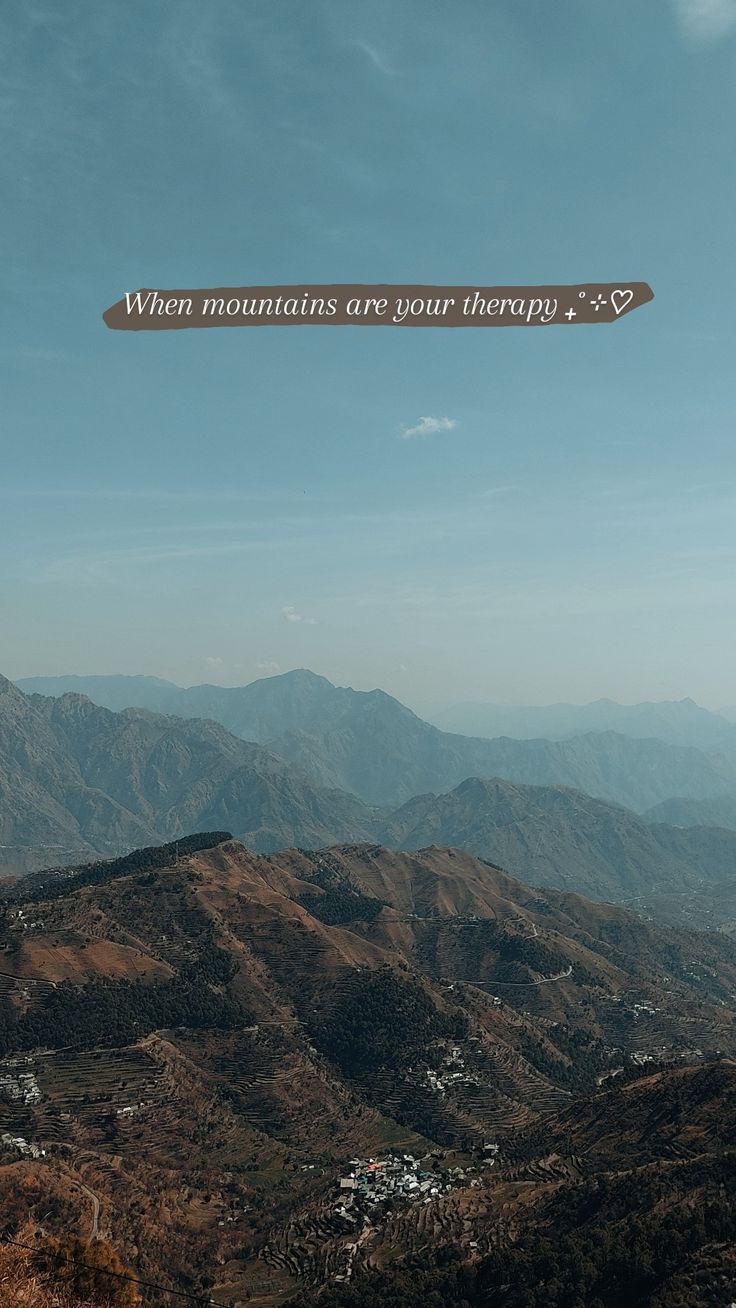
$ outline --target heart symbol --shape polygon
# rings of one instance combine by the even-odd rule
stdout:
[[[611,301],[617,315],[624,311],[634,298],[634,293],[632,289],[624,290],[616,289],[611,294]]]

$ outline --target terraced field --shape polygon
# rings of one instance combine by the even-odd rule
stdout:
[[[215,1275],[220,1295],[271,1306],[305,1286],[355,1282],[379,1269],[455,1247],[470,1264],[523,1233],[528,1210],[560,1192],[572,1193],[601,1170],[638,1166],[655,1140],[659,1165],[679,1166],[727,1147],[716,1113],[698,1115],[700,1101],[683,1088],[683,1119],[669,1132],[665,1118],[680,1092],[670,1086],[668,1103],[642,1095],[629,1115],[629,1084],[663,1062],[693,1071],[721,1054],[736,1056],[736,959],[731,942],[657,931],[618,908],[528,890],[497,870],[442,850],[397,857],[372,847],[367,864],[353,847],[333,855],[341,885],[311,913],[313,859],[296,850],[262,860],[229,840],[186,861],[154,870],[132,866],[72,888],[35,886],[27,928],[7,927],[22,939],[0,975],[4,1059],[0,1061],[0,1131],[9,1135],[2,1163],[65,1184],[85,1235],[94,1219],[141,1270],[189,1272],[186,1249],[199,1251],[198,1275]],[[355,1159],[383,1158],[393,1150],[442,1160],[436,1194],[388,1187],[374,1206],[349,1212],[337,1183]],[[399,872],[408,905],[415,880],[437,909],[418,914],[385,906]],[[358,895],[345,869],[357,860],[362,869]],[[24,1155],[18,1140],[46,1153]],[[10,974],[20,960],[28,979]]]

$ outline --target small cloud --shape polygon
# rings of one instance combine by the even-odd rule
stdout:
[[[297,612],[294,606],[285,606],[281,611],[284,618],[291,623],[301,623],[307,625],[317,625],[317,619],[305,616]]]
[[[269,673],[276,673],[280,671],[280,666],[277,662],[271,661],[260,661],[255,664],[256,670]]]
[[[501,495],[514,489],[513,485],[501,485],[499,486],[491,487],[483,491],[479,492],[479,497],[484,499],[491,498]]]
[[[350,44],[355,48],[361,51],[369,60],[373,66],[385,76],[395,76],[396,72],[387,62],[376,48],[372,45],[362,40],[354,40]]]
[[[446,416],[444,417],[423,416],[419,418],[418,422],[411,426],[403,426],[398,434],[401,439],[410,439],[420,437],[424,437],[438,433],[451,431],[457,427],[457,421]]]
[[[403,673],[407,673],[408,671],[408,667],[402,663],[401,662],[398,666],[398,670]]]
[[[736,27],[736,0],[674,0],[675,11],[681,28],[687,37],[697,40],[714,40],[725,36],[732,28]]]
[[[212,684],[222,684],[228,679],[228,666],[223,658],[216,656],[209,656],[204,658],[203,662],[205,667],[207,680]]]

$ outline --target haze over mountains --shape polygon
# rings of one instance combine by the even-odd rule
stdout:
[[[134,709],[117,714],[96,706],[80,694],[59,697],[25,696],[7,680],[0,678],[0,868],[14,872],[78,860],[86,855],[119,853],[127,847],[170,839],[196,829],[236,829],[256,848],[272,849],[284,843],[320,845],[344,838],[350,828],[355,839],[369,834],[370,811],[352,796],[315,789],[282,760],[259,746],[238,739],[213,722],[181,720]]]
[[[338,841],[375,840],[406,851],[436,843],[456,846],[506,867],[530,882],[576,890],[593,897],[617,900],[652,893],[684,894],[730,882],[736,868],[736,832],[702,825],[689,830],[648,819],[569,785],[569,778],[640,777],[649,794],[665,776],[707,789],[728,765],[689,747],[633,740],[611,733],[563,742],[482,741],[444,735],[380,692],[365,695],[337,688],[308,672],[264,680],[235,693],[203,688],[232,717],[238,708],[240,726],[268,737],[276,725],[285,728],[269,748],[236,737],[215,721],[163,715],[140,707],[113,712],[74,692],[57,698],[24,694],[9,682],[0,681],[0,872],[18,874],[95,855],[117,855],[132,845],[174,839],[194,829],[230,829],[258,853],[291,845],[315,849]],[[406,787],[404,768],[415,779],[460,774],[460,782],[444,792],[426,789],[402,804],[372,805],[329,781],[359,772],[366,782],[394,777],[399,792]],[[719,895],[709,889],[708,921],[720,922]],[[533,781],[541,774],[546,784],[530,785],[512,778],[516,771]],[[297,741],[300,766],[283,757]],[[732,917],[732,898],[725,894],[723,919]],[[415,749],[423,761],[412,765]]]
[[[513,707],[482,703],[460,704],[433,715],[433,721],[444,730],[488,737],[508,735],[518,739],[548,738],[561,739],[582,733],[614,731],[627,736],[656,738],[668,743],[692,745],[707,751],[723,752],[730,757],[736,756],[736,725],[733,720],[734,711],[726,709],[719,713],[706,710],[689,698],[677,701],[644,702],[627,706],[606,698],[582,705],[562,703],[535,707]]]
[[[554,1265],[572,1303],[601,1301],[611,1258],[632,1303],[699,1305],[693,1285],[728,1283],[736,1215],[722,1205],[736,1165],[728,1150],[736,1122],[736,832],[698,818],[730,819],[736,776],[727,735],[667,741],[605,729],[559,739],[488,739],[444,733],[380,691],[356,693],[303,670],[241,688],[195,687],[186,692],[152,679],[101,679],[88,687],[115,710],[78,693],[28,694],[0,677],[0,873],[31,874],[5,886],[0,915],[0,1125],[15,1154],[0,1169],[0,1198],[12,1232],[13,1195],[23,1192],[26,1219],[95,1235],[79,1197],[95,1198],[108,1236],[127,1262],[154,1279],[169,1274],[197,1290],[216,1284],[226,1298],[306,1308],[389,1302],[416,1308],[424,1292],[449,1305],[528,1305]],[[387,1203],[372,1171],[354,1194],[350,1175],[378,1156],[403,1181]],[[169,840],[109,864],[88,861]],[[644,1274],[662,1296],[635,1299]],[[717,1208],[721,1242],[696,1235],[711,1228]],[[582,1215],[590,1238],[575,1244]],[[340,1276],[353,1297],[332,1293]],[[693,922],[720,930],[682,931]]]
[[[564,739],[483,739],[444,732],[417,717],[411,710],[380,690],[361,692],[333,685],[326,679],[304,669],[231,688],[204,685],[183,689],[150,677],[32,678],[18,683],[24,690],[56,695],[73,688],[107,708],[146,707],[180,716],[213,719],[238,736],[259,743],[301,769],[316,785],[350,791],[369,805],[395,806],[421,793],[447,791],[472,776],[497,777],[528,784],[566,785],[643,812],[671,797],[699,800],[736,793],[736,728],[686,702],[667,707],[666,717],[681,717],[677,741],[634,736],[607,729]],[[715,718],[709,750],[687,743],[686,720]],[[708,734],[704,727],[697,734],[702,741]],[[721,744],[733,741],[724,754]]]
[[[685,827],[708,826],[719,826],[736,830],[736,796],[728,794],[700,800],[679,798],[675,797],[662,801],[647,812],[645,816],[652,821],[663,822]]]
[[[472,778],[445,795],[418,796],[397,810],[379,831],[380,840],[391,847],[407,850],[438,844],[457,847],[513,870],[515,874],[534,884],[568,888],[595,898],[620,900],[659,887],[680,892],[729,877],[736,881],[736,833],[718,828],[697,828],[686,830],[661,824],[649,824],[630,811],[564,787],[526,786],[504,780]]]

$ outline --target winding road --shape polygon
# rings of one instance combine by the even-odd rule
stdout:
[[[89,1241],[95,1241],[99,1235],[99,1220],[101,1208],[101,1204],[98,1197],[87,1185],[75,1177],[73,1183],[91,1200],[93,1207],[91,1227]]]

